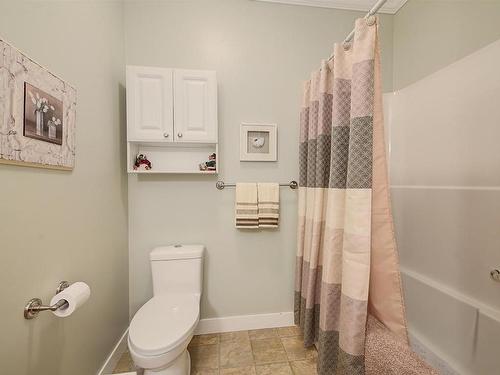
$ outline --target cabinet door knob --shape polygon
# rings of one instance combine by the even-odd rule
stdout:
[[[169,133],[165,132],[166,133],[163,133],[164,138],[168,138],[169,137]]]
[[[182,132],[181,134],[180,132],[176,135],[180,138],[182,138],[183,134],[182,136]]]

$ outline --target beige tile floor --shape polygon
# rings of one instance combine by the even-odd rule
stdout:
[[[190,343],[188,348],[191,355],[192,375],[316,375],[317,351],[313,348],[305,350],[299,329],[295,326],[272,329],[265,329],[233,332],[195,336]],[[126,372],[135,369],[128,351],[122,357],[116,367],[114,373]]]

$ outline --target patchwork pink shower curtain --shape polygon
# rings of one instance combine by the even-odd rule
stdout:
[[[311,79],[305,84],[303,105],[301,113],[299,214],[297,262],[295,296],[295,321],[304,329],[305,346],[318,345],[318,374],[365,374],[365,342],[368,314],[372,315],[403,340],[407,341],[407,337],[399,271],[399,264],[394,236],[388,186],[383,124],[378,41],[376,17],[356,20],[354,41],[348,45],[335,44],[333,60],[323,62],[320,70],[313,73]]]

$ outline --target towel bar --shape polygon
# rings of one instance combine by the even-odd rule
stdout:
[[[227,187],[235,187],[236,185],[236,183],[225,183],[224,181],[220,180],[216,182],[216,188],[220,190],[222,190]],[[297,189],[299,185],[298,185],[297,181],[293,180],[288,183],[280,183],[279,186],[285,186],[290,188],[293,190]]]

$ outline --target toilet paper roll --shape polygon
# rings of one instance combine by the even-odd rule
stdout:
[[[62,299],[66,300],[68,302],[68,306],[64,308],[61,308],[53,312],[53,314],[59,317],[66,317],[70,315],[83,304],[87,301],[90,296],[90,287],[86,283],[82,282],[75,282],[67,288],[61,292],[55,295],[51,300],[51,305],[54,305]]]

